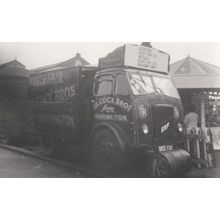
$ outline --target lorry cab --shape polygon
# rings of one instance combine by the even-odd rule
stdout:
[[[129,69],[109,69],[111,70],[103,71],[98,73],[95,80],[94,95],[95,99],[94,106],[94,117],[97,124],[101,121],[106,121],[121,129],[124,133],[130,146],[134,148],[144,147],[148,143],[149,148],[160,147],[156,150],[162,151],[163,149],[158,145],[173,145],[173,141],[180,141],[179,138],[182,132],[182,108],[179,95],[170,77],[168,76],[156,74],[152,72]]]
[[[100,59],[100,68],[105,67],[96,74],[93,91],[93,101],[94,121],[95,127],[93,148],[96,148],[94,156],[96,165],[101,166],[102,169],[108,168],[106,161],[110,159],[113,154],[114,159],[113,166],[120,162],[125,158],[118,156],[122,152],[127,152],[142,151],[146,156],[148,160],[148,167],[149,175],[153,176],[157,175],[161,176],[165,176],[179,172],[179,169],[188,170],[189,166],[189,155],[184,150],[176,148],[182,142],[183,122],[183,112],[180,97],[176,88],[171,78],[168,74],[169,66],[169,56],[166,54],[151,48],[145,48],[141,46],[127,45],[118,49],[104,58]],[[123,53],[122,57],[124,64],[122,67],[108,68],[108,61],[114,66],[120,53],[119,50]],[[139,55],[137,65],[135,65],[133,56],[132,64],[130,57],[126,61],[127,51],[132,56],[135,52]],[[114,149],[114,145],[119,146],[117,150]],[[156,163],[155,167],[151,165]],[[148,61],[148,65],[144,66]],[[114,64],[111,63],[114,59]],[[117,156],[120,161],[117,161]],[[160,62],[166,62],[165,64]]]

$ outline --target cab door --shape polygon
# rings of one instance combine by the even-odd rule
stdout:
[[[113,95],[114,81],[115,77],[113,74],[110,73],[106,74],[100,75],[96,77],[95,82],[93,93],[94,97],[93,105],[94,115],[94,123],[96,124],[102,122],[109,121],[111,120],[111,116],[114,112],[114,102]]]
[[[115,79],[115,85],[114,89],[113,94],[115,101],[115,114],[118,115],[117,125],[120,127],[125,134],[130,144],[134,144],[134,139],[135,132],[134,128],[135,124],[134,123],[133,110],[133,106],[132,104],[130,91],[129,87],[128,80],[124,72],[122,73],[117,73]]]
[[[132,111],[131,98],[127,79],[124,72],[117,73],[111,72],[113,73],[109,73],[97,77],[94,90],[95,101],[94,102],[94,119],[96,124],[102,122],[106,122],[112,124],[116,129],[120,129],[124,134],[129,142],[133,144],[134,138],[134,130],[133,115]]]

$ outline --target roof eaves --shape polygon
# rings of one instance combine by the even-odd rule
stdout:
[[[219,69],[220,69],[220,67],[216,65],[203,61],[198,59],[192,58],[194,60],[205,64],[211,66],[215,67]]]

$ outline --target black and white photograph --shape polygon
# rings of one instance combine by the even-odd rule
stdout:
[[[0,17],[0,130],[0,218],[6,220],[16,219],[29,220],[53,219],[106,220],[143,220],[184,220],[188,219],[211,220],[219,219],[220,143],[220,54],[219,5],[217,1],[178,1],[170,0],[104,1],[40,0],[36,1],[26,0],[7,0],[0,3],[1,10]]]
[[[220,63],[217,57],[220,51],[220,43],[161,43],[147,42],[113,43],[0,43],[0,56],[1,60],[0,73],[1,112],[0,117],[1,156],[0,177],[134,177],[152,178],[163,177],[220,177]],[[167,51],[160,50],[167,47]]]

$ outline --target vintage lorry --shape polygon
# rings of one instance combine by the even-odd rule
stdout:
[[[146,158],[146,169],[149,176],[155,177],[159,176],[164,177],[173,176],[187,172],[190,168],[190,157],[181,144],[183,133],[183,112],[180,97],[169,75],[169,55],[154,48],[138,45],[124,45],[99,60],[99,67],[89,66],[69,68],[58,68],[42,72],[33,73],[30,77],[29,82],[28,107],[29,132],[40,137],[43,151],[46,155],[53,154],[59,148],[66,145],[79,148],[88,155],[93,165],[102,172],[113,172],[117,171],[125,166],[128,156],[138,152]]]

